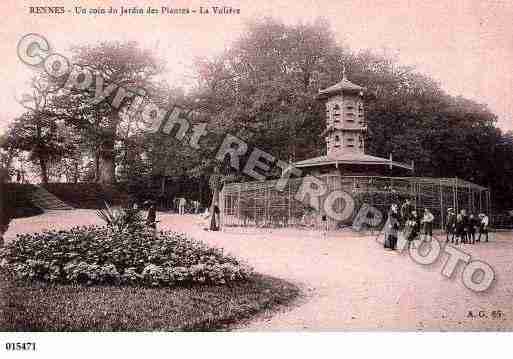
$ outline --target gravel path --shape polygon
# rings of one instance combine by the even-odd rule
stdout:
[[[491,242],[473,246],[464,244],[463,249],[475,259],[480,259],[490,264],[495,270],[497,279],[495,285],[485,293],[476,294],[465,288],[461,280],[461,265],[451,280],[440,274],[446,255],[430,267],[417,264],[407,255],[384,251],[371,235],[364,236],[347,231],[329,235],[324,239],[317,233],[304,230],[229,230],[225,232],[205,232],[197,216],[189,215],[181,216],[159,213],[160,228],[189,233],[193,237],[219,247],[245,260],[259,272],[282,278],[298,284],[304,289],[307,298],[296,306],[273,315],[261,317],[240,329],[245,331],[352,330],[414,330],[423,331],[468,330],[513,330],[513,237],[513,233],[501,233]],[[74,225],[100,224],[94,213],[88,209],[49,213],[37,217],[15,220],[6,235],[6,240],[11,240],[17,233],[38,231],[44,228],[68,228]],[[502,311],[502,318],[495,318],[491,314],[495,311]]]

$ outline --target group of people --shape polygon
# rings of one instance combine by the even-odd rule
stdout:
[[[188,200],[184,197],[174,198],[174,204],[177,210],[179,215],[184,215],[188,212],[191,213],[198,214],[201,206],[200,202],[196,200]]]
[[[473,214],[467,215],[466,210],[462,209],[457,215],[452,207],[448,209],[446,228],[446,242],[449,242],[457,244],[463,243],[468,244],[475,244],[476,242],[480,242],[483,236],[488,243],[488,234],[489,218],[486,214],[480,213],[477,217]]]
[[[396,249],[398,236],[401,231],[410,244],[410,246],[414,246],[414,241],[422,236],[431,238],[433,234],[433,225],[435,217],[429,208],[425,207],[421,216],[411,203],[410,199],[406,199],[399,210],[397,204],[392,204],[388,213],[388,219],[385,225],[385,248]],[[486,214],[481,213],[477,216],[472,214],[467,215],[466,210],[462,209],[457,215],[452,207],[448,211],[446,229],[446,241],[457,244],[462,243],[474,244],[481,241],[482,236],[488,243],[488,234],[489,218]]]
[[[397,245],[398,235],[402,230],[411,246],[414,242],[421,235],[432,237],[433,229],[434,216],[428,207],[423,209],[422,217],[412,204],[410,199],[406,199],[406,201],[402,204],[400,210],[397,204],[392,204],[389,211],[385,231],[385,240],[384,247],[395,250]]]

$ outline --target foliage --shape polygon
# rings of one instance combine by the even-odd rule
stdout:
[[[245,33],[224,53],[213,59],[198,62],[198,70],[204,89],[203,101],[211,106],[212,127],[221,128],[282,160],[296,161],[321,155],[324,151],[321,133],[325,126],[325,112],[320,101],[316,101],[318,90],[334,84],[341,80],[342,69],[344,65],[351,81],[366,88],[365,98],[368,129],[367,153],[387,158],[391,152],[395,160],[406,162],[415,161],[416,176],[457,177],[490,187],[499,207],[513,207],[513,190],[510,178],[513,165],[513,145],[510,134],[503,134],[496,126],[496,117],[485,105],[460,97],[449,96],[433,79],[418,72],[413,67],[401,65],[396,57],[368,50],[355,53],[336,42],[329,26],[321,21],[308,24],[287,25],[271,18],[249,24]]]
[[[64,171],[70,179],[77,180],[76,173],[84,173],[82,180],[112,183],[116,179],[139,185],[155,178],[209,175],[208,163],[213,160],[220,143],[228,132],[251,145],[240,161],[243,165],[254,146],[265,151],[277,159],[293,162],[323,154],[322,132],[325,127],[325,112],[322,102],[317,100],[318,90],[340,81],[344,65],[350,80],[366,88],[365,99],[368,128],[367,153],[387,158],[392,153],[395,160],[415,164],[416,176],[458,177],[492,188],[496,204],[505,209],[513,207],[513,185],[511,180],[513,164],[513,143],[511,134],[501,132],[496,126],[496,117],[485,105],[446,93],[437,82],[410,66],[401,65],[397,57],[368,50],[354,52],[338,42],[328,23],[318,20],[311,23],[287,24],[269,18],[250,22],[246,29],[226,51],[211,59],[197,59],[198,86],[187,95],[158,78],[164,67],[164,63],[133,42],[107,42],[74,48],[72,63],[85,64],[101,73],[107,81],[114,82],[134,91],[145,90],[145,98],[167,109],[176,104],[183,106],[192,125],[207,123],[208,135],[202,136],[199,149],[185,145],[193,133],[189,130],[181,142],[172,135],[145,132],[140,113],[128,114],[127,108],[131,99],[127,97],[117,110],[105,103],[95,104],[89,100],[94,91],[54,91],[51,96],[42,83],[65,81],[65,79],[36,79],[33,83],[36,94],[33,99],[47,99],[43,106],[28,109],[26,125],[11,129],[11,135],[19,140],[4,142],[3,162],[11,162],[14,151],[29,150],[34,160],[39,158],[43,176],[50,161],[45,154],[65,164]],[[220,173],[242,175],[242,168],[232,171],[227,155]],[[71,135],[62,136],[63,130],[52,124],[63,121]],[[276,165],[266,175],[272,177],[280,174]]]
[[[47,231],[40,233],[18,235],[16,240],[6,245],[0,252],[0,262],[20,279],[56,283],[113,284],[159,286],[167,286],[188,285],[197,283],[223,284],[248,279],[252,270],[230,255],[224,255],[221,249],[210,248],[181,234],[164,231],[154,239],[152,231],[119,232],[103,227],[91,227],[77,227],[64,231]]]
[[[144,229],[144,219],[139,209],[131,207],[119,208],[111,208],[105,201],[105,208],[97,210],[97,216],[104,221],[105,221],[107,226],[114,231],[119,232],[129,232],[140,231]]]
[[[204,285],[170,288],[118,287],[109,286],[91,287],[72,285],[59,286],[37,283],[18,285],[2,276],[0,272],[0,313],[6,314],[0,316],[0,331],[203,331],[225,329],[259,313],[277,309],[283,305],[288,305],[300,295],[300,290],[294,285],[285,281],[267,276],[255,275],[250,279],[234,283],[230,286]]]

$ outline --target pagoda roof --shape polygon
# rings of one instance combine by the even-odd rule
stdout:
[[[294,163],[294,167],[300,168],[330,165],[347,164],[376,165],[390,165],[394,167],[398,167],[410,170],[413,170],[413,166],[387,159],[360,153],[341,153],[339,154],[325,155],[308,159]]]
[[[356,92],[363,91],[366,89],[365,88],[355,84],[351,82],[344,76],[342,80],[336,84],[321,90],[319,90],[319,97],[324,97],[328,95],[331,95],[347,91],[348,92]]]

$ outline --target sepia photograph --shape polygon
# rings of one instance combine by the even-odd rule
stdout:
[[[353,342],[360,348],[371,346],[363,335],[381,340],[374,354],[383,356],[400,342],[440,342],[458,338],[470,344],[489,335],[511,341],[513,310],[513,2],[504,0],[279,0],[218,2],[190,0],[164,1],[145,0],[1,1],[0,111],[0,341],[2,358],[28,351],[47,358],[68,337],[77,353],[100,348],[96,341],[112,338],[130,355],[130,344],[179,343],[178,331],[190,333],[189,348],[217,346],[227,349],[239,334],[245,336],[233,356],[265,349],[267,340],[287,345],[309,357],[336,354],[302,351],[302,335],[318,336],[318,340]],[[223,332],[205,342],[197,332]],[[265,354],[272,357],[297,355],[284,351]],[[479,345],[479,352],[493,345]]]

